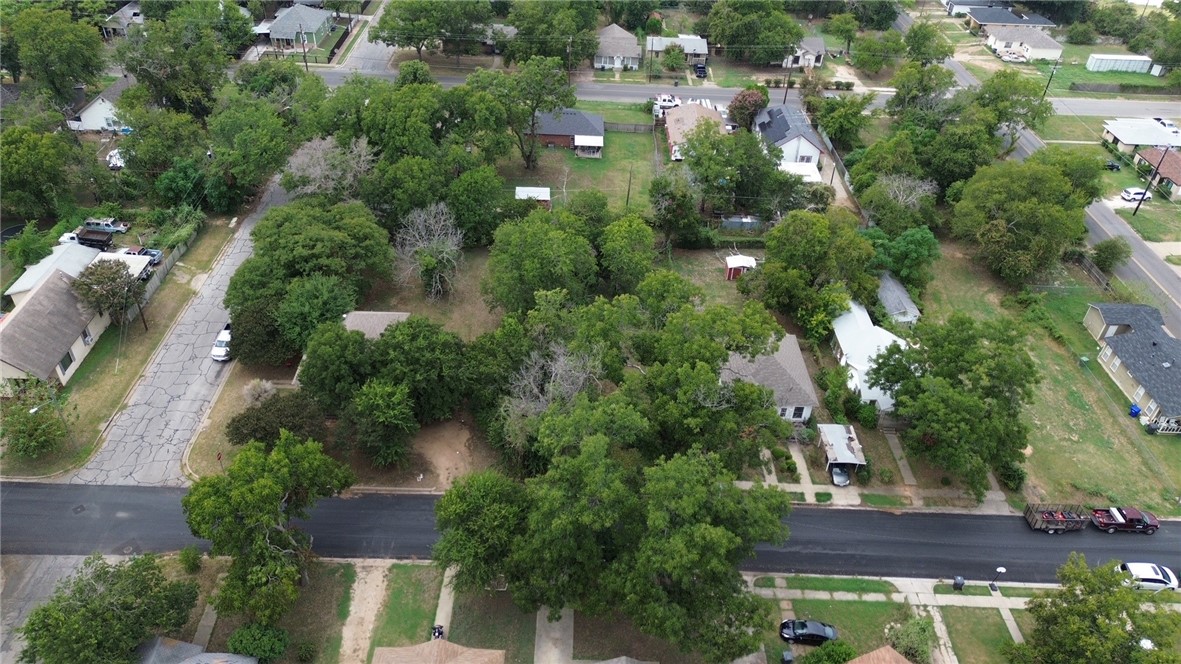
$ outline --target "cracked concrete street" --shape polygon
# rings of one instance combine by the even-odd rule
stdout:
[[[101,449],[83,468],[62,480],[79,484],[160,486],[183,486],[189,483],[182,470],[182,458],[228,369],[228,363],[215,362],[210,356],[210,348],[217,333],[230,318],[222,303],[230,278],[252,251],[250,232],[256,222],[270,207],[287,203],[291,199],[275,179],[268,185],[255,212],[244,219],[229,245],[160,345],[123,407],[108,428]]]

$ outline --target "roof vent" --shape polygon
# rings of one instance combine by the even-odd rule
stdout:
[[[1173,364],[1169,361],[1165,361],[1167,362],[1162,363],[1162,367],[1165,368],[1170,368]]]

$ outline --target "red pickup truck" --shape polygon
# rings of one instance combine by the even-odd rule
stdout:
[[[1111,507],[1100,509],[1092,509],[1091,521],[1096,527],[1109,533],[1114,533],[1118,531],[1126,531],[1141,532],[1148,535],[1152,534],[1161,526],[1159,521],[1152,513],[1129,507]]]

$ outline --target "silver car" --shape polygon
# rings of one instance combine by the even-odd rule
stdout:
[[[839,487],[845,487],[850,485],[851,481],[849,471],[845,466],[839,465],[834,465],[830,467],[830,472],[833,484]]]

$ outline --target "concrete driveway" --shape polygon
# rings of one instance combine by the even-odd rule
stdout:
[[[182,471],[181,460],[228,369],[228,365],[212,361],[210,348],[217,333],[230,318],[222,303],[231,276],[252,252],[250,232],[257,221],[270,207],[287,203],[291,198],[274,180],[267,187],[255,212],[247,217],[193,298],[164,338],[124,405],[107,428],[101,449],[82,469],[62,479],[71,483],[112,485],[183,486],[189,483]]]

